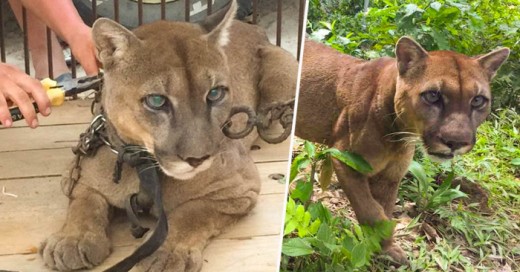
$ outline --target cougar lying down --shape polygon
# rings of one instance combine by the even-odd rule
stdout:
[[[428,52],[410,38],[404,37],[397,42],[395,59],[386,57],[370,61],[366,61],[342,54],[324,45],[309,41],[305,43],[295,134],[301,138],[357,153],[371,164],[373,171],[364,176],[338,161],[333,161],[336,175],[352,206],[360,223],[369,224],[392,218],[399,183],[405,174],[414,154],[414,145],[406,143],[411,137],[422,141],[426,153],[432,158],[439,160],[447,160],[471,150],[475,142],[476,129],[490,113],[491,95],[489,84],[496,72],[509,55],[509,49],[503,48],[482,56],[470,57],[452,51],[440,51]],[[383,242],[383,250],[397,261],[403,263],[407,261],[406,253],[390,239]]]
[[[229,139],[221,132],[233,106],[248,106],[256,110],[276,101],[286,101],[294,97],[297,73],[297,61],[287,52],[270,44],[264,32],[258,27],[233,20],[237,4],[233,1],[227,10],[215,13],[200,24],[161,21],[139,27],[133,32],[108,19],[100,19],[93,25],[93,35],[99,58],[105,72],[101,103],[105,112],[111,144],[117,146],[123,143],[140,146],[155,158],[162,173],[161,180],[163,204],[167,215],[169,230],[166,240],[160,248],[137,265],[140,271],[199,271],[203,264],[202,253],[210,239],[248,213],[255,205],[260,188],[259,174],[249,154],[250,146],[257,136],[256,132],[240,140]],[[81,162],[81,176],[71,192],[67,218],[62,229],[48,237],[39,249],[44,261],[50,268],[61,270],[92,268],[104,261],[111,252],[111,244],[106,231],[110,223],[109,212],[112,207],[123,208],[128,196],[140,190],[136,170],[124,164],[119,185],[113,182],[114,166],[117,158],[108,146],[102,145],[94,156],[84,156]],[[72,182],[66,178],[65,184]]]

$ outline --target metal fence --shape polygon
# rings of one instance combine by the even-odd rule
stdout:
[[[107,16],[121,23],[122,15],[129,16],[137,16],[137,26],[145,23],[145,5],[142,0],[135,0],[133,5],[137,7],[137,14],[121,14],[121,4],[119,0],[107,1],[102,1],[90,0],[91,19],[83,17],[83,20],[93,22],[100,16],[98,8],[100,3],[112,2],[113,6],[111,9],[114,13]],[[6,62],[5,24],[6,14],[6,0],[0,3],[0,58],[2,62]],[[306,0],[293,0],[298,2],[299,8],[298,13],[297,56],[300,56],[303,29],[304,25],[304,15]],[[283,38],[282,36],[283,28],[282,22],[283,16],[283,0],[275,0],[276,8],[276,45],[280,46]],[[28,35],[26,30],[23,35],[23,51],[25,72],[30,75],[30,60]],[[201,4],[200,0],[175,0],[176,4],[184,1],[184,20],[189,21],[193,19],[192,12],[194,8],[194,3]],[[49,77],[53,78],[53,65],[51,35],[51,30],[47,27],[47,47],[48,67]],[[156,11],[160,11],[160,19],[169,19],[168,13],[172,11],[166,6],[173,1],[161,0],[152,6]],[[252,10],[251,23],[256,24],[258,21],[258,11],[264,0],[252,0]],[[215,0],[204,1],[207,15],[211,14],[220,7],[215,7]],[[70,67],[73,78],[77,76],[77,63],[72,54]],[[27,13],[25,7],[22,10],[22,29],[27,30]],[[146,8],[151,8],[148,4]],[[179,10],[174,11],[179,13]]]

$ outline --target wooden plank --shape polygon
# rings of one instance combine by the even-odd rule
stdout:
[[[7,152],[28,150],[41,149],[72,148],[71,147],[77,144],[80,134],[86,130],[88,126],[87,124],[75,124],[71,125],[51,126],[45,126],[33,129],[27,127],[7,129],[0,131],[0,152]]]
[[[204,262],[202,272],[229,271],[268,272],[277,270],[280,253],[280,240],[279,236],[262,236],[245,240],[227,239],[217,239],[212,241],[204,251]],[[38,254],[27,254],[23,255],[14,255],[0,256],[0,270],[15,271],[53,271],[45,267]],[[103,271],[130,254],[135,249],[132,246],[114,247],[113,251],[106,261],[99,266],[89,271]],[[130,271],[136,271],[135,268]]]
[[[6,179],[32,177],[51,176],[61,175],[66,168],[73,159],[73,155],[70,148],[55,148],[57,149],[35,150],[28,150],[8,152],[0,152],[0,180]],[[259,163],[268,162],[286,161],[289,150],[289,142],[287,141],[278,145],[270,145],[263,143],[260,150],[251,151],[254,160]],[[285,171],[280,172],[285,174]]]
[[[58,107],[53,107],[51,115],[47,117],[43,117],[42,115],[38,115],[39,121],[40,126],[46,126],[64,124],[69,124],[90,123],[92,116],[90,109],[92,99],[79,99],[67,101],[62,105]],[[19,121],[14,123],[13,127],[27,127],[26,121]]]

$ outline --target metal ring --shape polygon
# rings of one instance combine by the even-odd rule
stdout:
[[[251,133],[256,124],[256,115],[252,108],[245,106],[239,106],[231,109],[231,112],[222,129],[223,133],[228,137],[232,139],[240,139],[245,137]],[[230,131],[231,125],[231,118],[235,115],[241,113],[246,113],[248,117],[247,123],[245,128],[241,131],[236,133]]]

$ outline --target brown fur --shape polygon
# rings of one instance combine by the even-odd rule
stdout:
[[[294,97],[298,63],[290,54],[270,44],[261,28],[232,20],[236,6],[234,1],[229,11],[217,14],[206,22],[201,25],[163,21],[143,26],[132,32],[107,19],[98,20],[92,29],[100,60],[105,67],[105,82],[102,101],[106,113],[118,136],[125,142],[140,145],[156,157],[162,170],[169,175],[162,180],[162,191],[169,224],[169,234],[163,246],[137,266],[142,271],[199,271],[203,265],[202,253],[210,238],[219,234],[222,230],[248,213],[255,205],[260,188],[259,175],[249,152],[252,141],[258,136],[254,134],[240,140],[231,140],[223,135],[221,128],[233,106],[246,105],[256,109],[274,101],[284,101]],[[83,158],[81,178],[73,191],[65,226],[42,244],[41,253],[46,264],[53,269],[68,270],[93,267],[101,263],[110,253],[110,241],[107,234],[109,207],[123,208],[127,196],[138,191],[138,181],[135,170],[125,165],[120,184],[115,184],[111,178],[116,156],[104,145],[95,156]],[[166,111],[153,111],[145,107],[142,99],[150,94],[166,95],[173,106]],[[209,105],[206,99],[209,90],[216,86],[228,87],[227,95],[219,104]],[[190,159],[203,161],[200,166],[190,167]],[[278,78],[281,82],[266,82],[266,78]],[[224,46],[225,42],[229,31],[229,43]]]
[[[399,40],[396,47],[397,58],[382,58],[371,61],[365,61],[342,54],[322,44],[307,40],[305,45],[297,113],[296,135],[302,138],[360,154],[372,165],[373,171],[365,176],[337,161],[333,162],[337,177],[351,204],[360,223],[370,224],[391,218],[397,195],[398,184],[406,172],[414,153],[415,141],[422,141],[428,154],[435,158],[444,159],[468,152],[475,142],[475,131],[489,113],[491,97],[489,82],[509,54],[509,49],[501,49],[480,57],[470,57],[450,51],[427,52],[411,39],[405,37]],[[391,239],[383,243],[384,250],[397,261],[406,263],[406,255]],[[429,90],[438,91],[443,95],[440,104],[428,104],[421,93]],[[472,108],[471,101],[478,95],[482,95],[489,100],[480,108]]]

